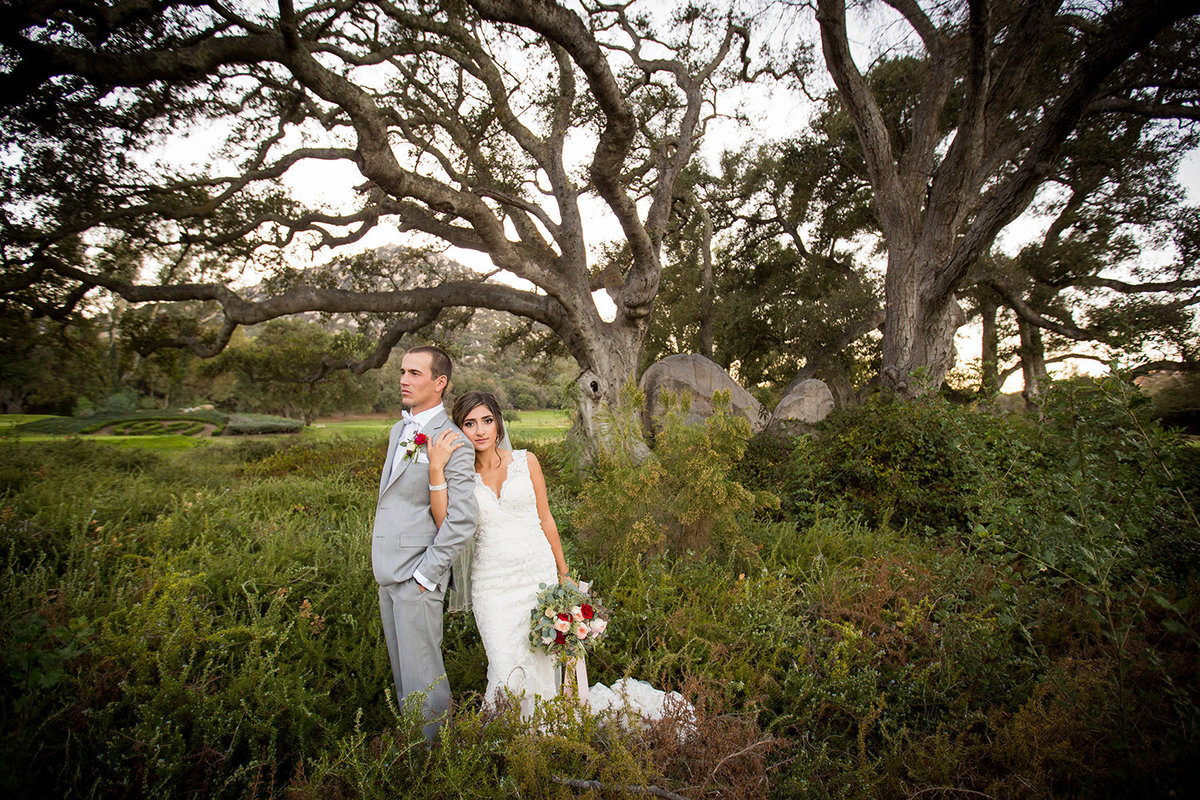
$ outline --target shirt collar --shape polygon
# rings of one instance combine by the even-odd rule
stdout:
[[[412,415],[413,421],[422,429],[440,413],[444,413],[444,407],[441,403],[435,406],[418,413]]]

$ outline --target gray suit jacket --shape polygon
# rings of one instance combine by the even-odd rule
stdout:
[[[447,515],[440,529],[436,527],[430,512],[427,461],[421,462],[416,457],[403,460],[393,478],[393,460],[405,456],[398,446],[404,424],[398,421],[390,430],[387,456],[383,466],[373,532],[372,565],[375,578],[379,586],[400,583],[411,579],[415,570],[444,589],[447,585],[452,561],[474,534],[478,512],[474,491],[474,449],[468,444],[455,450],[445,469],[448,497]],[[460,433],[443,411],[421,429],[431,442],[445,429]]]

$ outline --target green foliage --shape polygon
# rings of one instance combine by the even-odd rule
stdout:
[[[115,416],[126,415],[138,409],[138,397],[136,391],[126,388],[107,395],[101,399],[96,408],[97,413]]]
[[[456,360],[452,392],[456,396],[472,390],[488,391],[496,395],[508,418],[510,408],[525,411],[566,408],[565,390],[578,374],[578,365],[569,357],[556,337],[546,329],[534,323],[514,322],[510,315],[483,309],[474,311],[469,326],[451,336],[452,351],[462,355]]]
[[[485,685],[482,649],[470,618],[448,615],[445,640],[448,672],[459,702],[442,746],[426,751],[414,705],[396,711],[390,700],[390,675],[369,564],[369,536],[380,453],[377,443],[355,440],[284,448],[263,441],[166,457],[82,441],[6,447],[6,466],[31,478],[7,485],[0,516],[3,613],[0,628],[0,754],[23,769],[0,776],[5,795],[237,797],[286,792],[295,796],[396,797],[419,783],[428,797],[555,797],[567,790],[554,780],[598,780],[620,785],[688,785],[698,778],[730,797],[763,797],[766,754],[752,723],[715,703],[696,722],[706,739],[699,753],[686,750],[672,723],[630,734],[561,702],[546,705],[530,725],[519,721],[514,708],[484,713],[478,695]],[[751,750],[724,768],[720,763],[748,746]]]
[[[685,409],[676,402],[670,402],[652,454],[642,461],[628,445],[638,436],[637,408],[641,397],[628,390],[626,405],[605,423],[611,427],[613,445],[600,452],[597,480],[583,489],[573,521],[582,543],[594,552],[600,548],[615,549],[625,559],[665,550],[676,554],[705,553],[711,548],[728,551],[745,551],[748,542],[742,526],[744,519],[758,510],[778,503],[772,495],[751,491],[732,478],[732,470],[745,451],[750,431],[749,422],[729,409],[729,395],[720,393],[713,398],[715,411],[701,427],[684,422]]]
[[[938,533],[963,530],[978,510],[997,476],[1022,467],[1021,458],[1025,453],[1016,439],[1020,423],[1008,418],[981,413],[932,397],[909,403],[880,392],[861,404],[836,409],[822,425],[822,434],[816,439],[799,439],[786,467],[775,470],[787,514],[807,520],[825,503],[842,504],[873,526],[888,522]]]
[[[908,404],[881,397],[831,416],[816,439],[757,441],[742,469],[745,480],[759,478],[784,498],[782,517],[799,523],[801,540],[767,540],[763,552],[766,563],[813,564],[806,577],[817,592],[799,607],[815,609],[807,653],[817,672],[790,677],[780,720],[812,734],[814,744],[785,781],[795,792],[837,781],[850,796],[906,796],[913,786],[959,786],[994,796],[1107,796],[1115,785],[1155,795],[1179,785],[1191,756],[1188,732],[1200,713],[1200,695],[1178,688],[1194,679],[1197,650],[1195,599],[1199,526],[1194,513],[1194,451],[1150,422],[1145,400],[1125,383],[1111,379],[1058,384],[1048,394],[1039,417],[1010,417],[948,404],[934,397]],[[855,532],[840,543],[825,533],[849,527]],[[1103,764],[1078,758],[1082,752],[1104,752]],[[1145,752],[1151,735],[1163,749]]]
[[[318,478],[328,475],[340,474],[356,480],[377,480],[386,455],[387,439],[363,439],[297,444],[271,451],[248,465],[243,470],[246,475],[257,477],[276,477],[291,475]]]
[[[820,437],[791,442],[768,439],[760,448],[772,456],[748,462],[746,476],[765,481],[782,496],[784,515],[805,522],[829,508],[841,508],[872,526],[893,524],[944,542],[960,542],[1000,554],[1013,552],[1033,560],[1040,569],[1091,581],[1099,578],[1100,563],[1116,558],[1128,568],[1141,561],[1184,574],[1200,565],[1196,520],[1184,492],[1191,451],[1152,422],[1147,401],[1135,389],[1115,378],[1059,383],[1047,393],[1040,419],[957,406],[934,396],[907,403],[879,393],[861,405],[836,410],[825,422]]]
[[[204,365],[203,372],[210,377],[229,374],[237,378],[231,392],[240,410],[287,414],[310,422],[318,416],[338,411],[366,410],[373,399],[366,383],[346,370],[336,370],[327,375],[320,375],[324,360],[359,360],[366,356],[370,345],[366,338],[348,331],[331,332],[318,324],[295,319],[280,319],[265,323],[249,337],[234,342],[212,361]]]
[[[879,309],[879,289],[862,264],[857,237],[877,228],[859,152],[848,152],[856,143],[851,123],[828,109],[813,127],[816,132],[769,145],[749,145],[723,156],[718,176],[686,174],[693,200],[676,202],[672,208],[673,225],[664,243],[664,267],[656,308],[642,354],[641,369],[672,353],[693,352],[708,356],[725,367],[735,363],[743,385],[781,391],[803,368],[848,392],[851,382],[859,382],[874,353],[874,343],[864,336],[878,324],[870,322]],[[711,276],[704,273],[703,245],[712,249]],[[629,255],[624,251],[608,256],[617,265]]]
[[[0,363],[0,411],[18,413],[25,410],[38,410],[56,413],[69,413],[81,402],[88,402],[87,393],[99,391],[102,385],[100,363],[102,351],[94,320],[74,313],[68,321],[53,321],[44,315],[36,314],[6,301],[0,303],[0,350],[5,354]]]

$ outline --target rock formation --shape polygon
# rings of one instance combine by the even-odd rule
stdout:
[[[713,361],[696,354],[679,354],[666,357],[653,365],[643,375],[640,386],[646,397],[646,404],[643,413],[643,422],[649,430],[655,426],[655,420],[665,412],[665,405],[660,395],[665,391],[691,400],[686,419],[689,423],[701,423],[713,413],[712,396],[719,391],[728,391],[731,397],[731,410],[746,417],[750,422],[754,433],[761,431],[765,426],[767,415],[760,403],[745,389],[732,379],[726,371]]]

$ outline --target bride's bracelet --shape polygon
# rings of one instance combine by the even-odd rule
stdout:
[[[435,485],[430,483],[428,489],[431,491],[436,491],[445,490],[448,484],[443,482]]]

